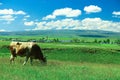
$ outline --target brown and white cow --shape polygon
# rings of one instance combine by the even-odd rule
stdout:
[[[40,48],[36,43],[30,42],[11,42],[10,45],[10,49],[11,53],[10,60],[11,63],[14,61],[15,57],[20,56],[22,57],[26,57],[24,62],[23,64],[24,66],[30,57],[30,62],[32,66],[32,63],[33,59],[39,59],[41,62],[46,63],[47,62],[46,57],[44,57],[42,52]]]

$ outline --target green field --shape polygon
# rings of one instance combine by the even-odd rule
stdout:
[[[81,43],[38,43],[42,49],[43,53],[47,56],[47,61],[48,59],[47,65],[42,65],[38,60],[34,60],[33,65],[32,67],[30,64],[30,62],[28,62],[24,67],[22,64],[24,60],[24,58],[18,57],[16,58],[14,63],[11,65],[9,62],[9,58],[10,54],[8,49],[5,47],[11,42],[9,41],[0,41],[0,80],[119,80],[120,76],[120,52],[117,50],[120,50],[120,46],[116,44],[103,44]]]

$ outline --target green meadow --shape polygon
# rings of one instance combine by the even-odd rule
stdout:
[[[23,32],[12,32],[0,33],[0,80],[119,80],[120,78],[120,36],[119,38],[120,33],[109,32],[101,31],[92,31],[88,30],[84,31],[80,30],[71,30],[73,31],[67,30],[59,30],[57,31],[53,30],[49,31],[43,31]],[[20,57],[18,56],[13,64],[10,64],[9,60],[10,56],[10,52],[8,48],[9,45],[12,40],[19,41],[35,41],[41,47],[42,51],[47,58],[47,64],[45,65],[41,64],[38,60],[34,60],[32,65],[31,67],[30,62],[29,60],[25,66],[22,65],[24,61],[25,57]]]
[[[46,65],[42,65],[38,60],[34,60],[33,63],[33,65],[31,67],[29,60],[28,63],[24,66],[22,65],[24,58],[18,56],[13,64],[10,64],[9,60],[10,54],[10,52],[7,47],[9,45],[10,41],[0,41],[0,79],[3,80],[119,80],[120,78],[120,54],[119,49],[120,51],[120,45],[114,44],[106,44],[88,43],[61,43],[57,42],[51,43],[38,43],[40,46],[45,56],[47,56],[47,61],[48,61]]]

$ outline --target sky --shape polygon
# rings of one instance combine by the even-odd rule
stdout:
[[[41,30],[102,30],[109,31],[120,32],[120,0],[0,0],[0,32],[11,31],[22,31]]]

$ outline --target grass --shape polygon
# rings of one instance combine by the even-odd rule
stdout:
[[[53,59],[54,60],[69,61],[80,62],[86,62],[97,63],[110,64],[108,63],[120,64],[120,60],[119,56],[120,58],[120,53],[118,52],[117,52],[110,50],[110,51],[108,50],[91,48],[92,49],[86,48],[70,48],[66,49],[56,49],[50,50],[46,50],[43,52],[47,54],[44,55],[47,55],[49,60]]]
[[[19,57],[16,58],[14,63],[12,64],[9,63],[9,58],[10,54],[8,49],[2,46],[9,44],[9,42],[0,42],[0,80],[119,80],[120,76],[120,52],[116,51],[117,49],[118,51],[119,47],[118,45],[108,44],[101,45],[95,44],[86,44],[64,43],[39,43],[39,44],[43,50],[42,50],[45,56],[46,54],[48,62],[47,65],[42,65],[38,60],[34,60],[33,62],[33,66],[30,65],[30,62],[28,62],[24,67],[22,64],[25,58]]]
[[[47,65],[44,66],[40,64],[37,64],[37,62],[34,62],[34,66],[31,66],[28,64],[24,66],[21,65],[20,59],[17,59],[15,64],[10,65],[8,61],[6,61],[8,59],[2,58],[1,59],[1,60],[7,62],[5,63],[4,63],[0,61],[0,66],[1,64],[0,69],[0,79],[5,80],[62,80],[60,79],[65,80],[119,80],[120,76],[120,68],[119,70],[120,65],[112,64],[105,64],[87,63],[83,63],[67,61],[50,60],[49,60]]]
[[[105,49],[110,49],[119,50],[119,45],[115,44],[103,44],[89,43],[37,43],[39,44],[41,48],[98,48],[102,49],[100,48]]]

